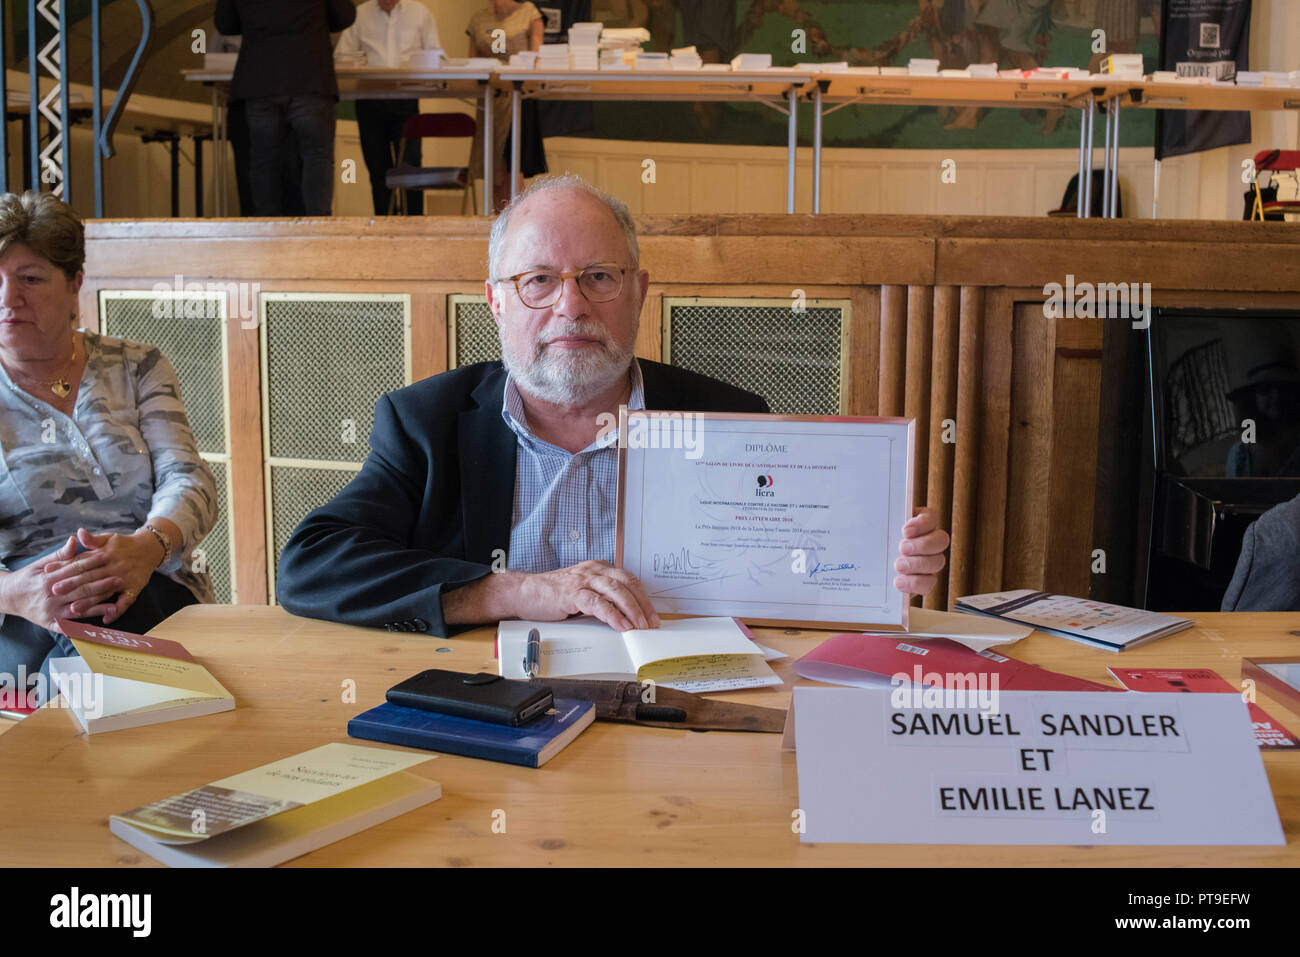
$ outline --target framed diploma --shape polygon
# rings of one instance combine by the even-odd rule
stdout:
[[[902,631],[907,627],[908,600],[892,586],[902,527],[911,514],[915,425],[913,419],[824,416],[634,411],[620,411],[616,564],[638,576],[660,614],[733,616],[754,624]]]

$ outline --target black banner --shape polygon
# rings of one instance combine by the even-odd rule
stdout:
[[[1163,0],[1159,69],[1189,76],[1208,76],[1217,79],[1232,79],[1238,71],[1249,69],[1248,53],[1251,0]],[[1157,112],[1155,156],[1159,159],[1250,142],[1250,112],[1162,110]]]

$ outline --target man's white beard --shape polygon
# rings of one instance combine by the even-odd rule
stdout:
[[[590,347],[574,350],[553,347],[544,349],[540,343],[533,343],[532,356],[524,357],[515,353],[503,335],[501,341],[503,363],[521,390],[543,401],[563,405],[580,405],[593,400],[627,374],[634,354],[634,346],[621,347],[612,341],[605,341],[598,348]],[[599,335],[588,327],[560,334]]]

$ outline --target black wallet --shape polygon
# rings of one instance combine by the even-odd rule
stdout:
[[[429,669],[409,678],[389,689],[386,694],[387,701],[396,705],[469,719],[511,726],[520,726],[547,712],[553,705],[553,695],[550,689],[488,673],[469,674],[436,669]]]

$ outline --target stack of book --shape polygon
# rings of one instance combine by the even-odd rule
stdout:
[[[939,69],[939,60],[935,59],[911,58],[908,63],[907,68],[909,75],[938,75]]]
[[[625,54],[625,48],[621,47],[601,48],[600,53],[600,70],[631,70],[634,64],[635,54]]]
[[[698,54],[696,47],[691,46],[671,50],[670,65],[673,70],[701,70],[703,63],[702,59]]]
[[[980,63],[978,64],[972,64],[967,68],[970,75],[975,78],[996,78],[998,75],[998,67],[996,63]]]
[[[731,60],[732,69],[736,71],[748,71],[769,69],[772,65],[772,59],[771,54],[763,53],[740,53]]]
[[[438,69],[445,58],[445,52],[441,49],[427,49],[423,50],[412,51],[406,59],[403,65],[410,69]],[[335,62],[342,62],[341,58]]]
[[[543,71],[562,70],[567,70],[571,68],[570,48],[568,44],[542,44],[536,63],[536,68]]]
[[[1108,56],[1101,62],[1101,73],[1137,79],[1141,79],[1144,75],[1143,58],[1140,53],[1116,53]]]
[[[635,55],[635,70],[665,70],[670,69],[669,54],[665,53],[638,51]]]
[[[527,69],[535,69],[539,56],[538,52],[530,51],[521,51],[510,55],[509,66]]]
[[[649,31],[641,26],[634,28],[606,28],[601,31],[599,45],[602,51],[606,49],[621,49],[636,50],[651,39]]]
[[[834,62],[819,62],[799,63],[794,67],[798,70],[806,71],[816,73],[847,73],[849,68],[846,61],[836,61]]]
[[[1286,87],[1294,85],[1293,79],[1300,76],[1300,72],[1289,73],[1284,71],[1237,71],[1236,76],[1236,83],[1240,86],[1265,87]]]
[[[599,69],[599,42],[603,24],[598,22],[573,23],[568,30],[568,45],[573,69],[593,71]]]

